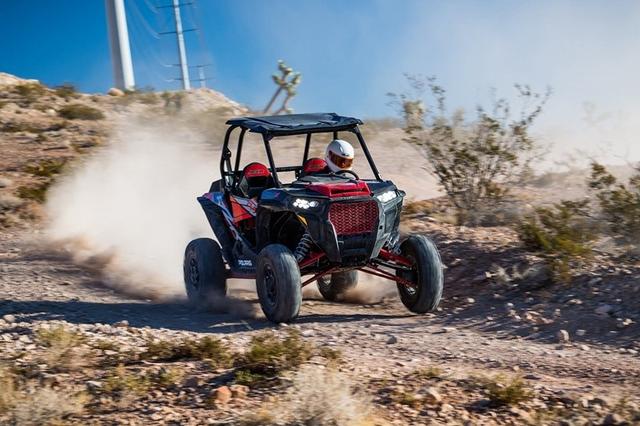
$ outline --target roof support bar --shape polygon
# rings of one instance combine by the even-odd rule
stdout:
[[[362,135],[361,134],[358,127],[354,127],[353,131],[356,135],[359,141],[365,155],[373,172],[375,177],[378,181],[382,181],[377,168],[370,153]]]
[[[276,187],[281,187],[281,185],[278,178],[276,167],[274,162],[269,140],[266,135],[263,135],[263,137],[265,148],[273,177],[274,181]]]

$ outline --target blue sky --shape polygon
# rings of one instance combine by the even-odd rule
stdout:
[[[209,85],[236,100],[260,108],[274,90],[269,77],[280,57],[304,74],[299,94],[291,105],[298,111],[333,111],[367,117],[391,115],[385,93],[404,89],[403,72],[437,75],[448,91],[451,105],[471,109],[477,102],[488,102],[490,88],[495,88],[500,95],[510,96],[513,82],[527,83],[541,90],[550,85],[555,93],[538,127],[547,139],[575,148],[585,144],[612,145],[617,156],[640,156],[633,148],[638,130],[640,82],[640,2],[629,0],[522,1],[332,0],[196,0],[196,7],[186,6],[183,13],[186,29],[196,23],[203,32],[187,34],[190,64],[208,63]],[[3,0],[0,6],[0,71],[39,79],[50,86],[70,81],[86,92],[103,92],[112,85],[105,15],[103,0]],[[170,9],[154,10],[153,6],[171,2],[167,0],[126,0],[137,85],[165,89],[179,86],[164,80],[178,76],[178,68],[165,66],[177,62],[175,39],[169,36],[154,37],[149,30],[158,32],[172,30]],[[591,105],[588,115],[584,103]]]

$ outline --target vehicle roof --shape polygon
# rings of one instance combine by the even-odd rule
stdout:
[[[335,113],[309,113],[305,114],[297,114],[251,117],[244,117],[234,118],[227,121],[227,125],[232,125],[239,126],[248,130],[251,132],[263,134],[269,138],[276,136],[293,135],[320,132],[327,132],[345,130],[351,129],[363,122],[359,119],[351,117],[341,116]]]

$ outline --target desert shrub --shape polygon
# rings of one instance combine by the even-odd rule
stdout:
[[[65,158],[60,158],[58,159],[54,158],[52,159],[47,159],[34,163],[25,166],[24,171],[31,174],[35,176],[46,177],[51,177],[55,175],[60,174],[67,161]]]
[[[551,207],[539,207],[535,209],[535,213],[527,217],[516,227],[519,237],[526,249],[540,254],[545,258],[551,270],[553,281],[566,282],[571,278],[573,263],[590,254],[591,246],[597,235],[593,231],[593,224],[588,219],[588,200],[581,201],[564,201],[555,204]]]
[[[23,98],[24,101],[28,104],[35,101],[43,95],[46,94],[47,90],[45,86],[39,83],[35,82],[29,82],[21,84],[15,85],[11,88],[13,93]]]
[[[290,330],[285,337],[281,338],[271,332],[267,332],[254,336],[251,340],[249,349],[236,362],[237,369],[235,375],[236,382],[243,384],[252,384],[275,378],[282,372],[299,366],[310,358],[313,353],[313,347],[308,343],[303,341],[298,332]]]
[[[25,381],[26,375],[16,376],[15,370],[4,366],[0,366],[0,423],[6,424],[2,421],[7,421],[7,424],[26,425],[61,424],[63,419],[71,415],[81,413],[86,401],[85,395],[81,393],[70,393],[62,389],[52,389],[48,387],[38,387],[35,383]]]
[[[443,372],[440,368],[433,366],[429,367],[416,369],[412,374],[413,378],[414,377],[422,379],[437,379],[443,377]]]
[[[507,197],[510,187],[531,175],[531,163],[541,155],[541,149],[529,135],[529,129],[541,112],[551,92],[543,94],[536,93],[527,86],[515,85],[522,107],[520,113],[514,118],[510,103],[504,98],[495,100],[489,110],[478,105],[474,120],[467,120],[463,111],[458,110],[450,114],[447,109],[445,91],[433,77],[408,76],[413,94],[389,94],[395,104],[399,105],[405,118],[405,130],[408,135],[408,141],[421,147],[430,169],[457,210],[459,223],[466,223],[470,213],[479,206],[494,203]],[[423,99],[428,91],[436,104],[432,107]]]
[[[69,330],[62,326],[49,329],[42,329],[37,331],[36,336],[38,342],[45,346],[47,349],[43,356],[43,360],[49,368],[56,370],[68,370],[78,366],[84,365],[88,362],[87,355],[80,352],[79,346],[86,341],[84,336],[77,332]]]
[[[240,424],[245,426],[273,424],[351,426],[373,424],[371,416],[373,409],[368,395],[355,391],[353,383],[345,376],[333,369],[321,369],[316,366],[309,365],[302,368],[292,376],[291,384],[286,393],[277,403],[267,405],[257,411],[253,410],[240,420]]]
[[[140,395],[145,393],[151,387],[151,382],[150,377],[144,374],[129,372],[121,363],[109,373],[105,379],[102,389],[105,393],[116,394],[119,396],[124,396],[128,394]]]
[[[521,377],[508,378],[503,375],[498,375],[492,378],[484,377],[476,379],[478,383],[486,392],[488,398],[494,406],[516,405],[522,402],[529,400],[533,397],[533,393]]]
[[[44,202],[46,197],[46,193],[52,182],[48,181],[30,185],[26,185],[18,187],[17,192],[18,197],[22,199],[35,201],[40,203]]]
[[[601,218],[606,222],[607,226],[619,242],[628,243],[636,245],[640,242],[640,169],[636,168],[636,173],[628,180],[627,184],[619,183],[615,177],[603,166],[594,162],[591,166],[591,174],[588,182],[590,187],[594,191],[601,214]]]
[[[38,126],[27,122],[17,122],[13,121],[9,122],[3,124],[0,131],[8,133],[26,132],[35,133],[39,133],[46,130]]]
[[[12,409],[12,424],[27,426],[66,424],[65,419],[72,415],[76,415],[82,413],[87,399],[85,395],[81,393],[74,394],[60,389],[54,389],[46,387],[37,389],[35,392],[26,394],[17,402]]]
[[[66,100],[73,98],[78,98],[78,93],[74,85],[70,83],[65,83],[55,87],[53,92],[58,96]]]
[[[86,120],[96,120],[103,119],[105,116],[100,110],[90,106],[77,103],[63,106],[57,113],[63,118],[71,120],[73,119]]]
[[[178,341],[160,340],[148,342],[146,350],[139,355],[143,359],[151,359],[166,362],[170,362],[187,359],[210,360],[217,367],[224,367],[230,365],[233,355],[227,346],[221,340],[208,336],[198,339],[185,339]]]

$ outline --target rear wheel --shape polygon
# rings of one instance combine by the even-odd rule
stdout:
[[[213,299],[221,298],[225,297],[227,288],[226,283],[226,270],[220,246],[216,241],[208,238],[200,238],[191,241],[186,247],[183,266],[184,279],[187,296],[190,302],[199,305],[205,304]]]
[[[335,302],[343,299],[345,293],[356,286],[358,281],[358,270],[353,270],[351,271],[346,271],[334,273],[329,276],[324,276],[317,280],[318,288],[324,299]]]
[[[272,244],[265,247],[260,253],[257,260],[256,281],[257,292],[262,309],[265,315],[270,321],[278,323],[289,322],[295,319],[298,315],[302,299],[301,284],[301,277],[297,261],[291,252],[286,246],[279,244]]]
[[[410,271],[398,270],[396,275],[413,283],[413,287],[406,286],[398,282],[397,286],[402,303],[411,311],[415,313],[426,313],[436,309],[441,299],[443,288],[443,268],[439,253],[434,243],[426,237],[421,235],[413,235],[406,239],[400,246],[401,254],[414,264]]]

